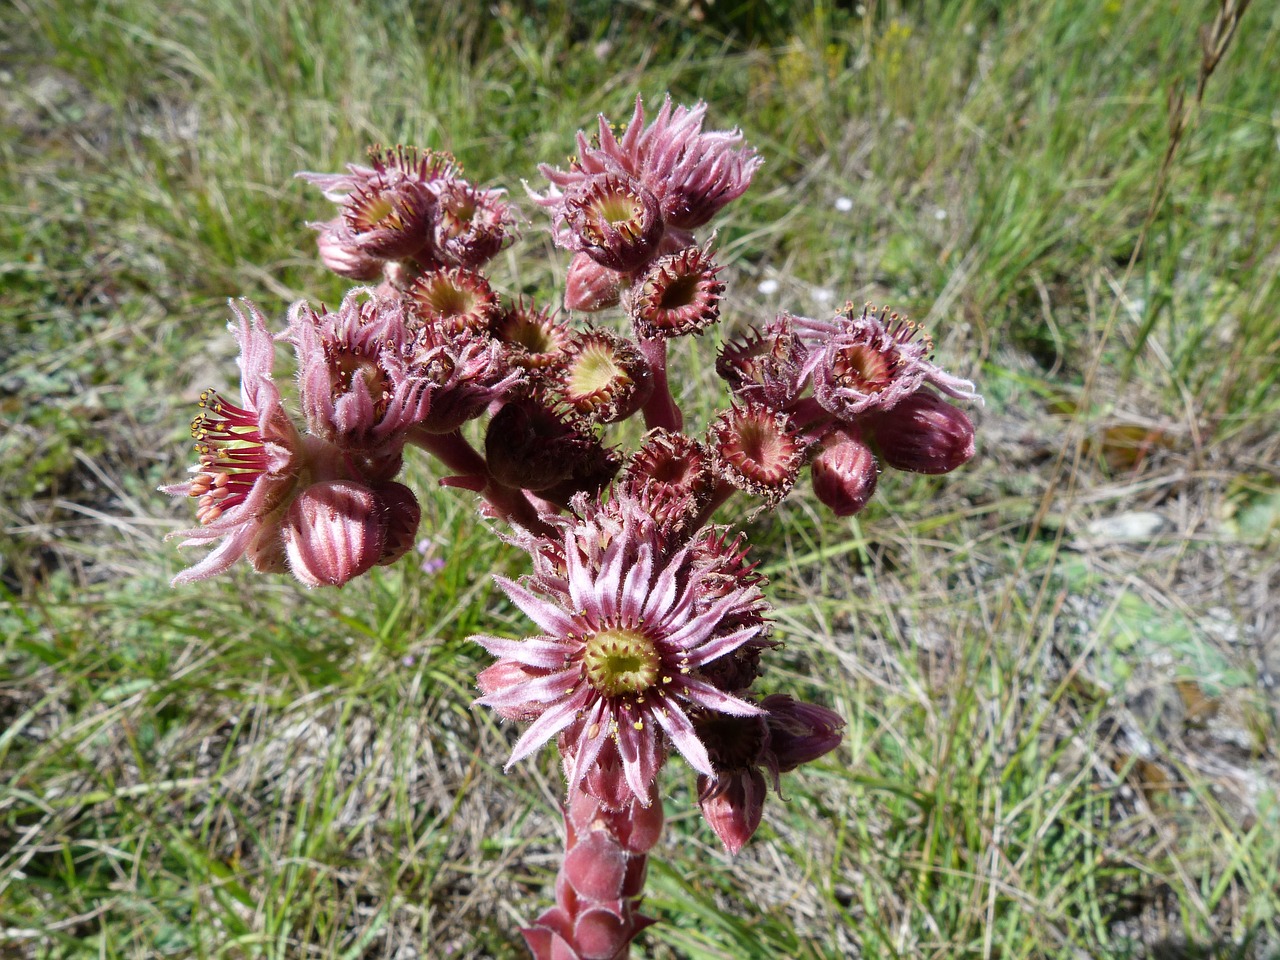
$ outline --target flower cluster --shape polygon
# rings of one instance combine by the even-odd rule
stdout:
[[[504,539],[528,553],[532,572],[496,583],[539,631],[522,639],[485,635],[472,638],[497,659],[478,674],[479,704],[522,727],[507,766],[555,743],[567,783],[565,855],[556,883],[556,902],[522,932],[536,958],[619,960],[648,920],[638,910],[648,859],[664,824],[659,774],[676,754],[695,771],[699,811],[729,852],[737,853],[760,826],[768,785],[839,746],[844,721],[825,707],[758,690],[771,649],[769,608],[744,535],[711,524],[717,509],[738,493],[775,509],[808,469],[816,498],[841,517],[861,511],[874,491],[881,464],[922,473],[947,473],[974,455],[974,424],[951,400],[978,400],[972,384],[935,366],[929,337],[887,309],[847,307],[829,320],[780,315],[724,346],[715,365],[732,399],[700,429],[687,429],[666,362],[671,338],[703,334],[719,321],[726,290],[710,239],[694,236],[747,189],[761,161],[737,131],[704,131],[706,107],[664,104],[649,122],[640,99],[620,131],[602,117],[566,169],[543,166],[549,186],[531,198],[551,214],[556,244],[572,252],[561,311],[523,296],[505,297],[486,265],[513,238],[516,214],[500,192],[472,184],[449,155],[403,147],[370,150],[370,162],[335,174],[300,173],[339,208],[317,228],[320,259],[337,274],[372,284],[352,289],[333,311],[300,300],[278,332],[252,304],[232,305],[241,353],[240,403],[206,390],[192,427],[198,458],[192,478],[165,491],[197,499],[198,527],[176,535],[215,548],[174,582],[212,577],[244,557],[260,572],[290,571],[308,586],[340,585],[411,550],[421,518],[416,495],[399,480],[408,449],[421,449],[442,464],[441,484],[478,495],[484,515],[505,525]],[[277,341],[295,350],[300,422],[289,416],[271,374]],[[606,439],[614,424],[640,416],[648,432],[629,455]],[[618,309],[622,325],[580,319]]]
[[[816,497],[841,517],[861,511],[875,490],[881,461],[899,470],[929,474],[949,473],[974,455],[974,427],[967,414],[938,395],[980,402],[972,383],[947,373],[932,362],[932,340],[918,326],[894,313],[868,305],[859,310],[850,304],[829,321],[780,314],[775,320],[724,347],[716,366],[740,404],[729,419],[751,425],[753,435],[768,438],[755,446],[768,454],[760,462],[776,464],[770,487],[774,496],[785,495],[796,476],[795,469],[783,469],[800,450],[812,456],[811,477]]]
[[[411,277],[430,270],[458,267],[478,270],[513,238],[514,216],[501,191],[481,189],[463,178],[456,162],[448,155],[399,146],[390,150],[374,146],[369,152],[371,166],[349,164],[345,174],[299,173],[300,177],[320,187],[340,207],[338,217],[310,225],[317,230],[320,255],[325,265],[339,275],[364,282],[384,277],[393,284],[407,272]]]

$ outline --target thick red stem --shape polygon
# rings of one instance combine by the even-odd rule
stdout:
[[[456,430],[450,433],[436,434],[417,429],[410,436],[411,441],[437,458],[450,470],[462,478],[477,482],[454,484],[478,490],[495,516],[537,535],[550,535],[554,531],[543,519],[539,511],[522,491],[499,483],[491,476],[486,459]]]
[[[654,386],[652,394],[643,407],[646,427],[650,429],[662,428],[675,432],[682,430],[683,416],[671,393],[667,373],[667,342],[663,339],[640,339],[640,347],[652,374]]]
[[[565,810],[565,856],[557,875],[555,905],[544,911],[531,927],[521,930],[535,960],[569,957],[584,957],[623,960],[629,956],[632,938],[654,921],[637,912],[647,870],[647,854],[660,838],[663,816],[661,801],[652,789],[647,806],[632,798],[616,809],[605,805],[578,785],[571,786]]]

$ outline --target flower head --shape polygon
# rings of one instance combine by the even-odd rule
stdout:
[[[776,506],[791,490],[806,459],[809,446],[786,414],[759,403],[748,403],[722,413],[710,427],[708,445],[713,452],[718,475],[736,487],[763,498],[771,506]]]
[[[664,226],[657,199],[638,181],[625,175],[604,174],[583,181],[565,198],[560,211],[557,243],[572,250],[584,252],[601,265],[612,270],[625,271],[637,269],[652,258],[663,235]]]
[[[515,219],[511,206],[504,201],[505,191],[481,189],[460,178],[434,182],[436,215],[431,239],[430,256],[441,263],[477,269],[487,262],[512,240],[515,234]]]
[[[415,318],[425,324],[435,326],[450,333],[487,331],[489,325],[498,310],[498,300],[486,278],[476,271],[456,267],[436,269],[417,277],[409,286],[404,298],[407,308]]]
[[[500,310],[490,323],[490,333],[504,348],[507,360],[512,364],[528,370],[543,370],[564,365],[571,332],[565,323],[557,321],[549,310],[537,308],[533,303],[526,304],[523,299]]]
[[[199,580],[221,573],[247,553],[257,569],[283,570],[284,557],[279,535],[280,519],[295,491],[308,459],[303,440],[281,405],[279,392],[272,379],[273,341],[261,312],[246,300],[244,313],[234,302],[230,306],[239,324],[230,325],[240,345],[241,399],[237,405],[213,390],[203,392],[200,401],[201,412],[191,421],[198,459],[191,481],[162,488],[169,495],[197,497],[200,527],[170,535],[184,537],[183,546],[222,542],[211,554],[173,579],[175,584]]]
[[[696,247],[690,247],[658,259],[637,282],[630,295],[628,306],[637,334],[647,338],[665,338],[701,332],[718,320],[724,285],[716,278],[720,269],[707,252]]]
[[[341,215],[346,231],[345,238],[351,247],[369,256],[384,259],[397,259],[414,255],[426,245],[434,218],[433,197],[423,184],[413,180],[403,179],[389,180],[380,175],[356,187],[343,201]]]
[[[300,396],[310,432],[366,460],[367,479],[389,479],[398,469],[405,431],[425,417],[431,405],[432,384],[409,365],[411,344],[399,300],[381,296],[368,288],[356,288],[347,294],[336,312],[317,312],[301,300],[290,309],[288,339],[294,343],[298,355]]]
[[[557,206],[559,191],[570,191],[584,180],[604,173],[621,174],[637,178],[658,200],[662,217],[673,228],[693,230],[707,223],[725,204],[743,195],[761,161],[753,149],[742,146],[743,139],[739,131],[702,132],[707,106],[702,101],[691,107],[673,106],[669,96],[651,124],[646,127],[642,101],[637,98],[633,114],[620,139],[604,116],[599,117],[597,133],[590,141],[582,131],[577,136],[578,155],[566,172],[544,165],[540,169],[554,187],[550,193],[534,199],[546,206]]]
[[[815,321],[797,318],[796,324],[811,350],[802,374],[812,378],[815,401],[839,420],[850,422],[865,411],[889,409],[928,383],[954,397],[979,400],[971,382],[949,375],[931,362],[932,340],[915,324],[883,308],[877,311],[868,305],[857,314],[851,304],[831,321]]]
[[[649,397],[653,389],[653,378],[646,359],[634,343],[599,328],[573,334],[567,347],[563,368],[557,387],[559,398],[578,414],[591,417],[602,424],[625,419],[637,411]]]
[[[764,630],[760,594],[754,582],[716,591],[713,601],[703,602],[707,565],[688,547],[672,549],[638,500],[620,496],[606,504],[596,504],[581,521],[559,520],[559,534],[544,553],[564,558],[562,575],[539,572],[519,583],[497,578],[504,591],[545,633],[520,641],[484,636],[474,638],[503,662],[524,668],[504,667],[507,685],[497,684],[476,702],[537,717],[516,744],[509,764],[525,758],[558,733],[572,727],[575,734],[566,751],[573,759],[572,783],[581,782],[611,743],[621,760],[620,776],[640,803],[648,803],[659,756],[666,738],[699,772],[712,773],[710,758],[694,731],[689,710],[749,716],[760,709],[704,681],[701,669],[752,640]]]
[[[670,535],[678,535],[693,523],[711,497],[715,484],[710,455],[702,443],[684,434],[659,430],[650,431],[641,447],[632,456],[621,481],[622,488],[632,495],[646,501],[653,516]]]
[[[783,312],[761,330],[754,330],[725,346],[717,359],[717,372],[735,394],[745,399],[757,401],[775,409],[786,409],[799,397],[804,385],[802,374],[809,351],[795,331],[795,318]]]
[[[436,326],[424,325],[416,331],[409,364],[412,371],[430,383],[430,409],[417,426],[430,433],[449,433],[482,414],[494,403],[502,399],[520,378],[520,371],[511,369],[503,358],[500,345],[487,335],[474,332],[470,329],[443,330]]]
[[[399,145],[390,149],[375,145],[368,149],[371,166],[348,164],[346,173],[326,174],[302,172],[295,175],[320,188],[328,199],[341,203],[354,193],[376,183],[393,184],[407,181],[424,185],[452,179],[460,175],[460,169],[450,154]]]

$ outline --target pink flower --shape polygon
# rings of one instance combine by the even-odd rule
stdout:
[[[387,480],[397,472],[406,430],[426,417],[430,408],[432,383],[413,369],[410,362],[411,346],[399,300],[381,297],[369,288],[355,288],[346,295],[337,311],[316,313],[305,301],[297,301],[290,310],[288,338],[297,350],[299,389],[303,410],[311,432],[360,458],[359,471],[368,480]]]
[[[858,314],[851,305],[831,321],[817,321],[796,317],[795,325],[811,351],[802,372],[802,379],[811,377],[816,403],[836,418],[847,423],[866,411],[889,409],[928,383],[954,397],[980,401],[972,383],[946,373],[930,361],[933,341],[914,324],[884,309],[876,311],[868,305]]]
[[[445,153],[403,146],[387,149],[376,146],[369,149],[371,166],[348,164],[346,174],[322,174],[302,171],[295,175],[320,188],[327,199],[341,203],[351,195],[376,183],[398,183],[404,181],[423,184],[430,184],[455,178],[459,171],[452,157]]]
[[[246,553],[258,570],[280,570],[285,566],[279,526],[308,459],[303,440],[282,407],[278,389],[272,381],[273,342],[264,318],[254,305],[245,301],[248,317],[233,302],[230,306],[239,323],[230,325],[240,346],[241,402],[237,406],[211,389],[201,394],[201,412],[191,423],[199,460],[192,480],[162,488],[168,495],[197,497],[200,527],[175,533],[170,537],[184,537],[182,547],[222,541],[220,545],[197,564],[174,577],[174,584],[196,581],[224,572]]]
[[[439,325],[423,325],[417,329],[409,364],[409,371],[429,382],[430,403],[428,411],[418,426],[427,433],[438,434],[450,433],[469,420],[479,417],[495,402],[503,399],[520,378],[521,370],[510,366],[504,361],[502,346],[486,333],[468,329],[446,329]]]
[[[482,190],[463,179],[440,180],[431,185],[436,198],[436,217],[428,255],[440,263],[476,269],[488,261],[515,237],[515,217],[511,207],[504,199],[505,190]]]
[[[545,165],[539,168],[553,185],[553,190],[534,200],[552,208],[563,202],[560,193],[570,193],[586,180],[605,173],[634,177],[656,197],[667,226],[690,231],[706,224],[724,205],[742,195],[762,161],[751,148],[743,147],[740,131],[702,132],[707,105],[701,101],[692,107],[674,106],[668,96],[655,119],[646,129],[642,100],[637,97],[634,113],[621,138],[616,137],[608,120],[600,115],[594,143],[581,131],[577,136],[578,156],[566,172]]]
[[[575,735],[565,751],[573,760],[571,783],[581,782],[610,744],[621,759],[621,778],[636,798],[646,804],[666,738],[702,774],[714,772],[706,750],[694,731],[689,710],[751,717],[760,709],[702,679],[702,668],[753,640],[765,630],[759,590],[752,581],[734,586],[706,582],[714,567],[687,546],[671,549],[637,500],[621,497],[591,509],[581,521],[558,520],[561,536],[530,546],[540,569],[521,583],[497,578],[504,591],[545,633],[520,641],[488,636],[473,638],[508,666],[487,676],[491,687],[477,702],[509,714],[537,716],[515,745],[508,767],[572,725]],[[549,557],[563,558],[562,573],[546,562]]]
[[[633,271],[649,262],[655,254],[664,232],[664,223],[657,198],[635,178],[616,174],[602,174],[578,183],[557,208],[556,242],[560,246],[586,254],[604,267],[617,271]]]
[[[789,410],[802,393],[805,378],[801,375],[810,352],[794,329],[797,318],[783,312],[761,330],[753,330],[722,348],[716,363],[717,372],[737,396],[780,410]]]

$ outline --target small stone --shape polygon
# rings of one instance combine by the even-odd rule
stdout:
[[[1135,511],[1097,519],[1086,525],[1085,532],[1090,539],[1097,541],[1149,541],[1166,532],[1173,526],[1165,516],[1149,511]]]

